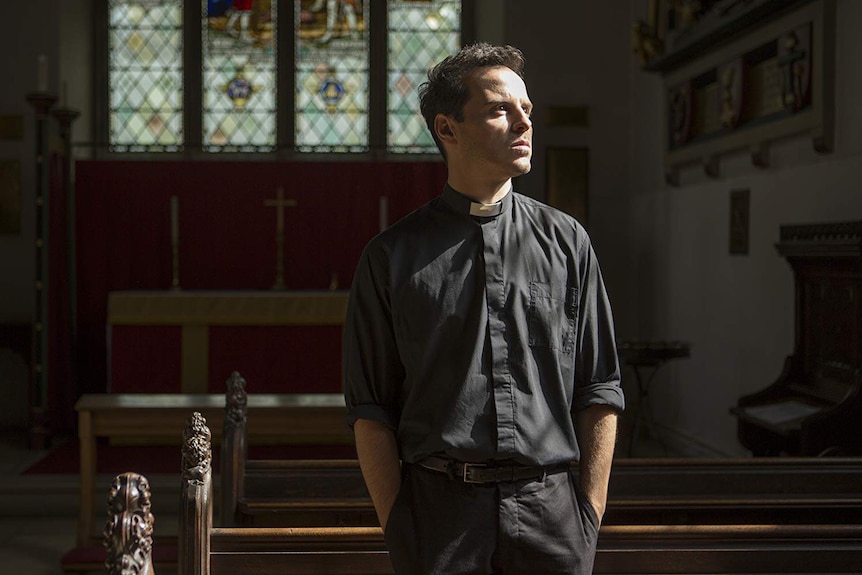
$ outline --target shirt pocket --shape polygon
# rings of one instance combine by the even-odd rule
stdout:
[[[578,288],[544,282],[530,281],[530,304],[528,315],[529,343],[531,347],[541,347],[559,350],[566,354],[570,354],[574,351],[575,337],[575,322],[578,297]]]

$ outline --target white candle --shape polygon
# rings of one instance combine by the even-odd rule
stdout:
[[[171,208],[171,236],[172,246],[179,246],[179,235],[178,212],[178,197],[174,195],[175,196],[171,196],[170,204]]]
[[[380,196],[379,201],[379,227],[381,233],[388,227],[388,198],[385,196]]]
[[[47,92],[47,57],[44,55],[39,55],[38,58],[38,88],[37,88],[39,92]]]

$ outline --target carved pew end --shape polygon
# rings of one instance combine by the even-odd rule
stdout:
[[[109,575],[154,575],[152,556],[154,516],[151,511],[151,492],[149,482],[143,475],[127,472],[114,478],[107,499],[107,520],[104,531],[104,545],[107,550],[107,556],[105,563]]]

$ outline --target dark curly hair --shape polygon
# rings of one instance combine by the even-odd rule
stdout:
[[[445,151],[434,129],[434,120],[439,113],[454,117],[458,122],[463,121],[463,108],[469,96],[467,86],[464,81],[467,75],[477,68],[504,66],[509,68],[522,78],[525,64],[525,59],[520,49],[510,46],[496,46],[480,42],[463,47],[456,55],[447,57],[428,72],[428,80],[419,87],[420,110],[439,150],[445,159]]]

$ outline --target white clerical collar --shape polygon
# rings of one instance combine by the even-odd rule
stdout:
[[[489,217],[493,217],[498,215],[502,212],[503,206],[503,200],[490,204],[486,204],[474,202],[470,202],[470,216]]]
[[[490,204],[485,204],[473,201],[468,197],[455,190],[447,183],[443,190],[442,197],[445,203],[458,213],[469,215],[474,217],[489,218],[496,217],[510,209],[512,204],[513,190],[510,189],[500,201]]]

